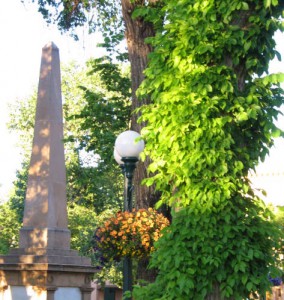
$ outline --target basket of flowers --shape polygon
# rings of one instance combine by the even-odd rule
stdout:
[[[96,230],[94,238],[95,240],[95,246],[94,248],[95,252],[99,253],[103,260],[109,261],[113,260],[118,261],[127,256],[133,258],[144,258],[149,256],[154,250],[154,243],[161,237],[163,229],[169,225],[168,219],[152,208],[142,209],[116,213],[114,216],[105,221],[103,225]]]

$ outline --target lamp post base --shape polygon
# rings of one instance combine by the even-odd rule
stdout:
[[[125,293],[127,291],[132,291],[132,284],[133,286],[132,279],[132,261],[130,257],[125,257],[123,261],[123,293]],[[130,300],[133,298],[131,297],[126,297],[125,300]]]

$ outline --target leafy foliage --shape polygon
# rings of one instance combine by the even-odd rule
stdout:
[[[78,157],[69,164],[68,173],[68,178],[74,178],[74,181],[70,182],[68,190],[70,194],[71,201],[87,206],[93,206],[98,214],[107,208],[116,207],[119,209],[122,197],[122,189],[121,189],[123,178],[121,171],[112,157],[113,157],[113,147],[117,134],[127,129],[130,116],[130,88],[129,71],[111,62],[107,57],[101,59],[91,60],[88,65],[89,68],[88,75],[96,80],[96,85],[80,85],[80,89],[83,95],[84,102],[77,111],[70,112],[65,109],[67,122],[71,129],[66,140],[67,144],[72,145],[76,149],[73,155]],[[86,153],[92,153],[98,156],[94,164],[85,164],[79,156],[82,150]],[[81,194],[82,187],[84,187],[85,195]]]
[[[109,158],[113,156],[113,146],[117,134],[127,128],[130,118],[130,87],[129,70],[122,70],[118,65],[111,62],[110,58],[104,57],[105,58],[96,59],[89,62],[89,75],[96,75],[97,85],[92,87],[80,86],[84,94],[85,103],[79,112],[71,114],[67,117],[67,121],[71,123],[74,121],[80,122],[80,132],[69,135],[68,142],[77,138],[79,141],[80,148],[84,148],[88,151],[93,151],[98,154],[103,162],[109,161]]]
[[[7,203],[3,203],[5,204],[0,205],[0,253],[3,254],[7,254],[10,248],[14,248],[18,246],[18,236],[21,223],[19,222],[15,211],[11,209]]]
[[[284,227],[284,206],[279,206],[276,208],[275,217],[275,221],[281,226],[282,226],[283,229]]]
[[[192,198],[203,198],[209,188],[217,200],[227,199],[232,190],[238,190],[244,183],[241,177],[258,163],[259,158],[263,160],[273,143],[273,137],[282,134],[273,122],[276,118],[283,100],[282,91],[276,81],[274,86],[273,81],[283,80],[283,74],[271,76],[256,78],[255,73],[260,75],[267,70],[268,62],[275,54],[272,34],[280,25],[280,21],[275,20],[271,21],[271,15],[261,6],[250,15],[250,22],[242,25],[250,26],[250,31],[240,26],[232,25],[236,12],[243,12],[232,4],[222,13],[215,6],[215,1],[193,4],[189,1],[177,4],[174,0],[168,7],[168,22],[165,26],[165,30],[152,41],[156,49],[151,55],[150,67],[146,71],[147,78],[140,90],[141,96],[151,93],[153,104],[144,107],[141,120],[150,124],[142,131],[147,142],[146,153],[150,155],[154,162],[149,168],[149,172],[158,173],[147,182],[150,186],[154,181],[158,189],[163,190],[164,202],[174,203],[180,196],[187,198],[186,202],[178,201],[180,205],[189,204]],[[252,56],[257,57],[258,65],[251,66],[248,62]],[[267,47],[265,54],[260,46],[262,40],[268,41],[263,47]],[[266,18],[261,23],[257,16],[263,13]],[[251,46],[247,49],[244,45],[247,41]],[[242,56],[242,62],[234,58]],[[230,18],[217,23],[225,17]],[[227,36],[233,36],[231,41]],[[175,193],[171,192],[174,186]],[[215,17],[210,19],[212,13]],[[170,9],[175,9],[172,14]]]
[[[24,160],[28,161],[30,158],[31,149],[32,145],[32,141],[34,130],[35,112],[35,108],[37,96],[35,90],[31,95],[31,96],[26,99],[18,99],[9,106],[9,120],[7,126],[9,130],[15,132],[18,136],[17,146],[20,150],[20,154]]]
[[[68,226],[71,232],[71,249],[76,249],[81,255],[93,258],[92,244],[92,240],[94,228],[98,227],[98,217],[96,213],[92,210],[82,206],[75,204],[71,204],[73,205],[68,205]]]
[[[155,184],[157,189],[163,193],[159,204],[166,203],[175,211],[172,224],[157,244],[158,248],[153,257],[151,265],[160,269],[156,282],[135,292],[135,299],[209,299],[217,291],[215,299],[239,299],[248,298],[255,292],[262,293],[269,288],[268,274],[275,271],[279,265],[282,231],[272,222],[269,211],[254,194],[247,176],[249,170],[255,168],[259,161],[264,159],[273,143],[273,137],[284,135],[274,124],[283,100],[283,92],[278,83],[284,80],[283,74],[263,75],[267,72],[269,61],[277,55],[273,34],[278,29],[283,29],[280,19],[283,8],[280,2],[240,1],[213,1],[172,0],[165,2],[164,10],[167,22],[154,38],[149,39],[155,50],[150,55],[150,63],[145,72],[146,78],[139,90],[140,98],[151,96],[152,104],[143,107],[141,121],[147,124],[142,133],[146,141],[145,155],[149,155],[153,161],[148,170],[153,176],[144,182],[149,185]]]
[[[119,169],[115,166],[113,170],[112,170],[107,167],[100,167],[97,165],[87,165],[83,164],[77,155],[77,159],[72,160],[68,163],[67,168],[68,185],[67,186],[67,198],[70,203],[74,203],[94,210],[98,214],[102,212],[106,209],[114,208],[121,209],[123,201],[122,200],[122,176]]]
[[[29,163],[26,162],[22,163],[22,169],[16,171],[16,179],[13,183],[13,188],[10,194],[8,204],[11,210],[16,214],[17,218],[16,222],[20,224],[21,224],[23,220],[24,208],[24,204],[26,193],[27,184],[28,178],[28,164]]]
[[[176,213],[173,218],[173,222],[156,245],[157,251],[153,253],[153,258],[151,262],[151,267],[159,268],[159,274],[155,282],[144,288],[136,289],[134,299],[187,299],[191,297],[202,300],[212,291],[217,283],[221,291],[221,299],[241,299],[248,298],[255,292],[262,294],[271,287],[268,278],[267,266],[274,266],[277,259],[274,246],[279,249],[278,238],[282,235],[277,226],[273,227],[269,221],[270,212],[259,203],[236,197],[234,201],[228,203],[227,207],[217,210],[200,212],[189,206]],[[270,273],[279,276],[279,272],[272,268]]]
[[[102,32],[104,38],[104,42],[103,46],[110,52],[114,51],[115,46],[119,44],[124,37],[123,33],[124,29],[120,3],[115,0],[109,0],[105,1],[99,0],[79,0],[75,1],[57,0],[50,0],[46,1],[40,0],[22,0],[22,2],[37,2],[39,11],[47,22],[48,23],[57,23],[58,27],[61,32],[70,31],[75,40],[78,40],[77,29],[78,27],[87,26],[90,33],[99,30]]]

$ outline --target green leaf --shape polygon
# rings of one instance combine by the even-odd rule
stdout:
[[[245,42],[243,46],[246,53],[251,47],[251,41],[246,41],[248,42]]]
[[[272,131],[272,136],[273,138],[277,138],[281,136],[282,134],[283,136],[283,131],[281,129],[277,128]]]
[[[246,69],[248,70],[257,65],[258,62],[257,59],[253,58],[249,58],[246,62],[245,66],[246,64]]]
[[[264,2],[265,8],[269,8],[271,5],[271,0],[264,0]]]
[[[242,274],[241,279],[242,284],[245,285],[246,285],[248,278],[248,274],[244,273],[246,274]]]
[[[253,283],[249,281],[246,285],[246,287],[248,291],[252,291]]]
[[[270,83],[275,83],[273,84],[280,83],[284,82],[284,73],[278,72],[280,73],[276,73],[268,75],[262,79],[263,83],[266,85]]]
[[[248,120],[249,116],[248,117],[248,113],[243,111],[244,112],[241,112],[236,115],[236,119],[238,122],[242,122]]]
[[[242,2],[242,8],[241,9],[246,11],[249,10],[249,6],[247,2]]]

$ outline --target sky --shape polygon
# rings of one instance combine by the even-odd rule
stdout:
[[[37,87],[39,75],[41,52],[42,47],[50,41],[52,41],[59,47],[61,62],[66,63],[72,60],[83,62],[92,56],[97,56],[99,50],[95,48],[99,40],[98,36],[93,34],[89,36],[86,29],[81,31],[82,38],[79,42],[75,42],[71,37],[59,33],[54,25],[48,27],[46,23],[38,12],[35,4],[29,4],[23,5],[20,0],[8,0],[1,3],[0,18],[0,35],[1,39],[0,56],[0,159],[0,200],[6,200],[9,191],[15,178],[15,174],[21,163],[20,150],[16,147],[17,137],[7,130],[6,125],[9,115],[8,104],[13,102],[17,99],[26,99]],[[283,139],[279,139],[275,142],[276,147],[271,150],[271,155],[266,159],[265,163],[259,166],[257,174],[253,179],[255,186],[265,188],[268,192],[270,198],[274,198],[278,204],[284,204],[284,143]],[[281,53],[284,60],[284,34],[278,34],[276,38],[278,46],[277,49]],[[281,62],[273,62],[270,68],[271,72],[284,71],[284,61]],[[284,130],[284,118],[282,117],[277,124]]]

